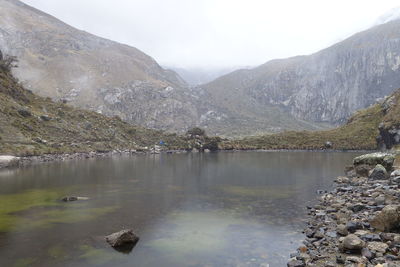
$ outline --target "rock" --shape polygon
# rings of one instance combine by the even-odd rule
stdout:
[[[375,205],[380,206],[380,205],[384,205],[385,203],[385,198],[384,196],[380,196],[376,198],[375,197],[374,203],[375,201]]]
[[[14,167],[18,166],[20,160],[19,158],[14,156],[10,156],[4,155],[5,156],[0,156],[0,168]]]
[[[352,252],[357,251],[361,251],[361,249],[365,247],[365,242],[360,239],[360,238],[353,234],[350,234],[344,238],[342,245],[341,243],[343,251],[348,251]]]
[[[33,115],[32,114],[29,110],[25,109],[19,109],[18,112],[21,116],[25,117],[29,117]]]
[[[132,229],[125,229],[127,230],[122,230],[120,231],[107,236],[105,238],[108,244],[115,248],[131,244],[135,244],[139,241],[139,237],[134,233]]]
[[[360,164],[362,165],[358,165],[354,167],[354,170],[357,176],[366,177],[368,177],[369,173],[369,172],[372,168],[372,166],[364,164]]]
[[[380,242],[370,242],[367,244],[367,248],[372,251],[375,252],[385,253],[389,247],[386,243]]]
[[[338,225],[336,230],[338,234],[343,236],[347,236],[348,234],[347,226],[343,224],[339,225]]]
[[[52,118],[47,115],[41,115],[40,118],[42,121],[50,121]]]
[[[385,167],[380,164],[377,164],[369,176],[370,179],[375,180],[383,180],[388,178],[388,174],[385,168]]]
[[[347,223],[346,226],[348,232],[353,233],[357,231],[358,230],[363,228],[363,225],[359,222],[353,221],[351,221]]]
[[[326,141],[324,145],[325,147],[325,148],[329,149],[332,148],[333,144],[332,146],[332,142],[328,141]]]
[[[387,170],[391,170],[395,159],[395,157],[393,154],[377,152],[378,153],[374,153],[362,155],[358,157],[354,158],[353,163],[355,167],[364,164],[372,167],[378,165],[376,164],[380,164],[384,166]]]
[[[304,267],[306,266],[304,262],[299,260],[290,260],[292,261],[288,262],[287,267]]]
[[[89,200],[89,198],[87,197],[81,197],[71,196],[67,196],[61,199],[61,200],[65,202],[69,202],[81,200]]]
[[[348,177],[340,176],[336,178],[335,182],[341,184],[347,184],[351,181],[350,180]]]
[[[396,177],[400,176],[400,169],[396,169],[398,170],[394,170],[391,174],[390,176],[392,177]]]
[[[361,251],[361,255],[366,258],[370,260],[371,259],[374,257],[373,253],[367,248],[363,248]]]
[[[353,205],[348,208],[354,212],[358,212],[361,211],[366,208],[366,205],[365,205],[361,203],[357,203]]]
[[[345,262],[345,258],[343,256],[339,255],[337,255],[336,259],[336,263],[340,264],[344,264]]]
[[[399,227],[400,219],[400,206],[398,205],[389,205],[385,207],[382,210],[376,214],[374,218],[370,221],[371,226],[380,231],[387,231],[387,232],[395,229]]]

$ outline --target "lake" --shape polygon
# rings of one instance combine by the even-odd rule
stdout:
[[[294,252],[301,244],[307,204],[317,199],[316,191],[330,189],[335,177],[343,174],[344,166],[351,164],[353,158],[361,153],[323,152],[221,152],[217,153],[162,154],[158,155],[139,155],[44,164],[18,169],[0,171],[0,266],[146,266],[154,267],[205,266],[285,266],[290,253]],[[104,240],[104,236],[130,227],[140,236],[140,240],[131,252],[119,252],[108,246]],[[90,199],[66,203],[60,200],[63,196],[83,196]]]

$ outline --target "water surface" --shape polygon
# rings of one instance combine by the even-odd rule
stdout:
[[[356,153],[296,152],[226,152],[201,154],[147,155],[45,164],[22,169],[0,171],[0,266],[148,266],[152,267],[207,266],[286,266],[287,256],[300,245],[302,238],[301,232],[307,203],[316,199],[316,190],[329,189],[334,178],[343,173],[344,166],[349,164]],[[127,228],[133,228],[141,238],[136,247],[129,253],[121,253],[107,246],[102,237],[106,235]],[[73,195],[89,197],[88,201],[64,203],[59,200],[65,195]]]

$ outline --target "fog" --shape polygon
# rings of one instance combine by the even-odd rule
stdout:
[[[283,0],[277,1],[259,0],[115,0],[24,0],[24,2],[48,13],[75,27],[103,37],[134,46],[153,57],[162,65],[184,68],[225,68],[235,66],[254,66],[272,59],[312,53],[335,43],[357,32],[373,26],[382,15],[398,5],[398,0],[351,0],[322,1],[318,0]]]

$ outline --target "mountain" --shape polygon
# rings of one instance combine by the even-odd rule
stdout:
[[[7,154],[23,156],[32,155],[38,155],[46,153],[67,153],[74,152],[107,151],[118,149],[141,149],[145,146],[152,146],[162,140],[171,148],[177,148],[182,149],[187,147],[187,142],[181,137],[174,134],[167,134],[160,131],[151,130],[129,124],[116,117],[111,118],[94,112],[75,108],[61,102],[56,103],[47,98],[40,97],[25,89],[12,75],[9,69],[0,56],[0,154]]]
[[[232,141],[227,141],[220,145],[222,149],[310,149],[317,150],[324,149],[357,150],[364,149],[368,150],[383,149],[393,149],[398,150],[400,147],[400,89],[397,89],[393,94],[376,104],[357,112],[343,125],[335,129],[322,131],[291,131],[275,134],[255,136]]]
[[[400,20],[394,20],[356,34],[347,39],[328,48],[308,56],[300,56],[284,59],[273,60],[253,69],[239,70],[226,75],[200,87],[209,98],[223,109],[237,109],[233,112],[251,114],[257,118],[269,113],[270,108],[279,108],[298,119],[316,123],[326,123],[332,125],[342,124],[353,113],[374,103],[379,99],[392,93],[396,88],[400,87]]]
[[[287,130],[322,130],[345,122],[351,114],[374,103],[400,86],[400,20],[393,20],[355,35],[339,43],[312,55],[273,60],[253,69],[238,70],[203,85],[189,87],[176,72],[162,68],[156,61],[136,48],[101,38],[74,28],[52,17],[17,0],[0,0],[0,49],[7,54],[17,56],[20,61],[14,73],[24,86],[40,96],[66,101],[76,107],[90,110],[110,116],[118,116],[125,121],[146,127],[183,133],[194,126],[204,127],[209,135],[240,136],[279,132]]]
[[[239,67],[211,68],[213,67],[208,68],[194,67],[190,68],[190,67],[185,68],[177,67],[172,67],[166,67],[172,70],[179,74],[190,86],[195,86],[211,82],[212,81],[221,76],[225,75],[238,69],[243,69],[243,67]]]
[[[161,68],[154,59],[135,48],[98,37],[83,31],[78,30],[49,15],[27,5],[17,0],[0,0],[0,48],[6,54],[17,56],[19,60],[19,68],[14,69],[14,74],[27,88],[40,95],[57,100],[63,99],[75,106],[95,111],[107,115],[117,115],[127,121],[148,127],[176,131],[182,131],[195,124],[199,116],[188,92],[185,88],[187,84],[175,72]]]

